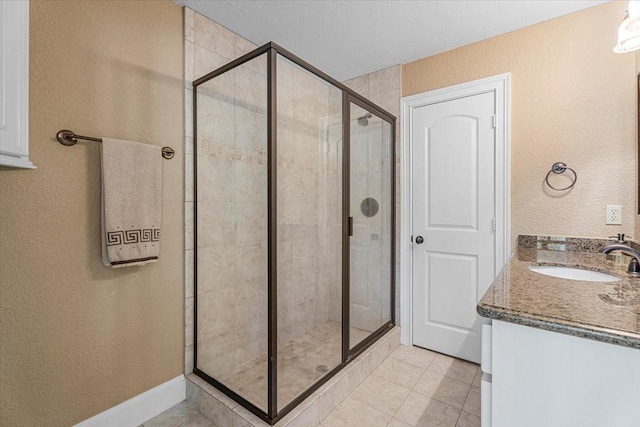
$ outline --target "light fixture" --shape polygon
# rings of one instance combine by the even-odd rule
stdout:
[[[618,41],[613,50],[616,53],[625,53],[634,51],[640,49],[640,0],[630,0],[626,15],[618,30]]]

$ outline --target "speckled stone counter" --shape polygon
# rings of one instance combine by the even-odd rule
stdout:
[[[598,248],[613,241],[591,239],[527,236],[519,236],[518,249],[509,262],[496,278],[477,306],[477,311],[481,316],[628,347],[640,349],[640,277],[630,277],[626,271],[629,258],[621,255],[609,256],[597,252]],[[530,265],[551,265],[577,267],[612,274],[622,278],[617,282],[590,282],[565,279],[548,276],[528,270]]]

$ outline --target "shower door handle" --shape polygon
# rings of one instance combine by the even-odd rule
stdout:
[[[349,217],[348,220],[348,236],[353,236],[353,217]]]

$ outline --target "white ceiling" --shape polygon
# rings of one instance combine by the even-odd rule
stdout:
[[[442,52],[606,2],[606,0],[402,0],[305,0],[216,0],[174,0],[180,4],[187,6],[258,45],[273,41],[340,81],[398,64],[405,63]]]

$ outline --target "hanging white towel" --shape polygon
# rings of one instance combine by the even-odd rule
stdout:
[[[162,208],[162,160],[160,147],[136,142],[104,138],[101,145],[102,159],[102,257],[104,265],[112,267],[138,266],[157,261],[160,249],[161,214]]]

